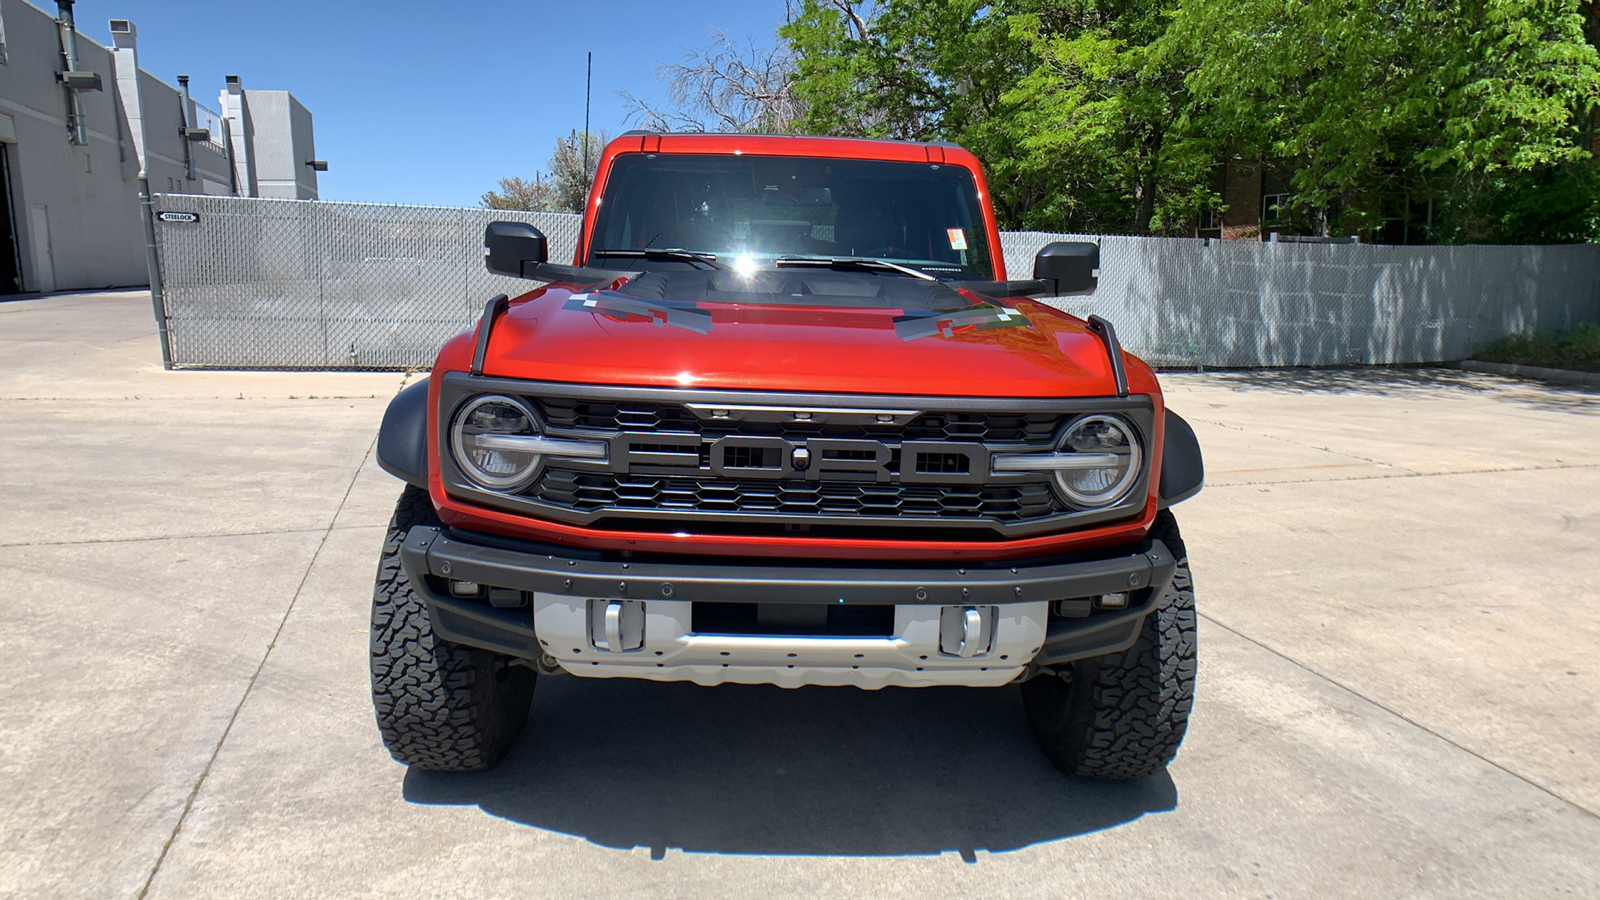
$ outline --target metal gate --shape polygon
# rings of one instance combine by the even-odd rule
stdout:
[[[391,369],[429,366],[443,341],[472,325],[489,296],[526,292],[528,281],[491,274],[484,268],[482,237],[488,221],[528,221],[548,236],[552,261],[569,260],[577,243],[579,215],[487,210],[167,194],[156,196],[158,252],[173,365],[239,368],[319,368]]]

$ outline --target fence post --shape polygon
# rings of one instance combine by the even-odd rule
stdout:
[[[159,257],[156,240],[155,214],[147,172],[140,170],[139,175],[139,196],[146,242],[146,257],[154,315],[158,328],[163,368],[170,371],[173,366]]]

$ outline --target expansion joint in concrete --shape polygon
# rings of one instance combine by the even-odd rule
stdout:
[[[1200,617],[1222,629],[1356,698],[1401,720],[1436,739],[1526,784],[1560,802],[1592,818],[1600,819],[1600,813],[1509,767],[1447,736],[1393,707],[1373,698],[1327,674],[1205,613],[1199,613]]]
[[[257,531],[181,534],[118,538],[96,538],[76,540],[56,540],[10,543],[0,543],[0,549],[19,548],[140,543],[221,538],[252,537],[317,533],[327,530],[323,528],[308,528],[306,529],[284,529]]]
[[[1235,482],[1218,485],[1207,485],[1207,489],[1221,490],[1231,488],[1307,484],[1316,484],[1398,479],[1435,478],[1492,474],[1510,474],[1530,472],[1578,470],[1600,468],[1600,462],[1556,465],[1469,469],[1435,472],[1418,472],[1404,471],[1388,474],[1353,475],[1349,477],[1289,479]]]
[[[268,661],[309,579],[342,511],[346,504],[362,469],[378,442],[375,434],[360,464],[356,468],[339,503],[322,532],[322,536],[256,668],[252,674],[202,770],[189,793],[177,821],[162,847],[138,895],[139,900],[147,895],[171,848],[180,834],[184,824],[231,731]]]

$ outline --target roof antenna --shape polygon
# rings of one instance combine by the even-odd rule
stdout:
[[[587,55],[586,96],[584,129],[582,139],[582,176],[586,181],[591,179],[588,162],[588,153],[590,137],[590,103],[592,92],[592,50]]]

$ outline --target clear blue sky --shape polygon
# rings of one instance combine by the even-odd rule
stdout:
[[[323,199],[471,206],[504,175],[530,176],[543,167],[557,138],[583,126],[586,51],[594,51],[592,129],[616,134],[628,128],[619,89],[657,100],[665,94],[653,71],[710,42],[710,29],[770,46],[784,14],[784,0],[703,0],[694,3],[624,0],[451,3],[348,3],[299,1],[214,3],[171,0],[79,0],[74,10],[79,32],[109,47],[109,19],[128,18],[137,25],[141,66],[170,84],[186,73],[197,100],[215,110],[225,74],[241,74],[246,88],[289,90],[312,111],[317,152],[331,167],[318,178]],[[33,0],[54,15],[53,0]]]

